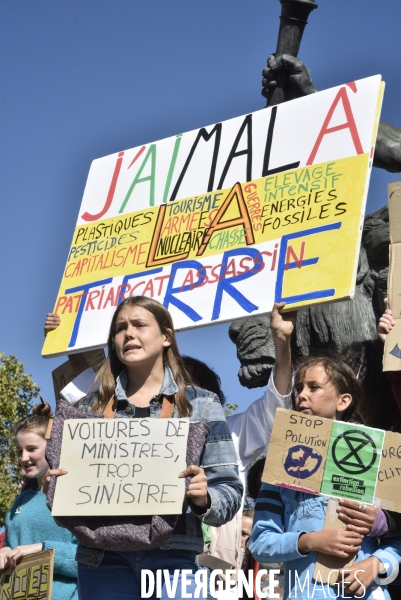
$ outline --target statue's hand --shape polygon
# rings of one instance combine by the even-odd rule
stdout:
[[[277,85],[277,74],[285,72],[287,76],[284,90],[285,100],[286,101],[312,94],[316,92],[315,88],[312,81],[311,74],[307,66],[303,62],[292,56],[285,54],[277,56],[273,54],[267,58],[267,65],[262,72],[263,77],[262,82],[262,95],[267,98],[272,94]]]

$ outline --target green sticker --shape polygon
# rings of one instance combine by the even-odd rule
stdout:
[[[384,431],[337,421],[333,425],[323,478],[321,490],[321,494],[351,499],[365,503],[372,503],[374,494],[384,436]]]

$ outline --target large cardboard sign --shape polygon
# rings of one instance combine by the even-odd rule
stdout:
[[[401,499],[398,491],[401,479],[401,435],[355,424],[336,421],[283,409],[277,409],[271,438],[265,464],[262,481],[275,485],[326,496],[351,499],[364,503],[372,504],[401,513]]]
[[[189,428],[189,419],[71,419],[64,422],[63,436],[60,463],[69,472],[57,480],[52,512],[52,516],[109,516],[113,514],[126,515],[162,515],[181,514],[185,489],[185,480],[177,477],[186,467],[186,450]]]
[[[52,600],[52,584],[53,578],[54,556],[55,550],[51,549],[29,555],[23,558],[15,569],[7,569],[0,572],[0,600]]]
[[[386,337],[384,350],[383,367],[383,371],[401,371],[401,280],[400,276],[401,270],[401,182],[395,182],[388,185],[388,200],[390,227],[389,272],[388,290],[389,306],[391,309],[395,320],[395,324],[393,328]]]
[[[105,345],[110,321],[116,306],[126,297],[139,294],[154,297],[170,310],[177,330],[206,325],[270,311],[274,301],[284,301],[292,308],[321,302],[353,297],[363,216],[383,90],[379,75],[161,141],[96,160],[92,164],[54,311],[61,315],[61,325],[46,337],[43,353],[46,357]]]

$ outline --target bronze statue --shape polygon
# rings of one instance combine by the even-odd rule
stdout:
[[[305,355],[326,349],[339,352],[352,364],[365,384],[365,417],[367,425],[388,429],[399,415],[387,377],[381,372],[382,344],[377,338],[377,323],[384,310],[384,299],[387,294],[387,283],[389,260],[389,219],[387,206],[365,217],[363,229],[354,300],[323,304],[298,310],[293,346],[294,355]],[[274,349],[269,328],[270,315],[245,318],[232,323],[229,332],[230,338],[237,346],[237,355],[241,364],[238,376],[241,384],[248,388],[252,388],[266,385],[274,363]],[[269,55],[267,66],[263,70],[263,95],[268,99],[285,78],[284,102],[316,92],[309,69],[304,63],[293,56],[284,54],[280,56]],[[393,172],[401,172],[401,130],[381,120],[379,127],[373,166]],[[377,410],[377,390],[381,390],[380,398],[382,410]],[[373,371],[375,375],[375,387],[370,379]]]

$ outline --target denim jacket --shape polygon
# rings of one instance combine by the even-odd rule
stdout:
[[[282,598],[297,598],[304,600],[311,598],[318,600],[330,598],[351,598],[355,596],[339,595],[341,588],[338,583],[333,586],[323,583],[321,578],[313,579],[314,568],[318,552],[312,551],[305,555],[301,554],[298,549],[298,539],[302,533],[315,532],[323,529],[327,505],[327,498],[263,483],[255,507],[254,523],[250,539],[249,550],[257,561],[265,563],[285,562],[284,594]],[[394,568],[401,560],[401,540],[384,538],[379,545],[377,538],[364,536],[361,547],[356,556],[356,564],[372,555],[388,565],[387,577],[392,574]],[[375,582],[367,588],[363,600],[390,599],[385,585],[378,586]]]
[[[213,393],[195,386],[187,386],[185,395],[192,406],[192,414],[189,418],[191,422],[206,422],[210,429],[200,460],[199,466],[204,469],[208,482],[208,490],[212,506],[205,512],[201,513],[201,509],[195,505],[188,499],[184,499],[183,510],[173,534],[166,544],[160,549],[183,549],[199,553],[203,552],[202,522],[212,526],[220,526],[231,520],[240,508],[243,491],[243,487],[238,475],[237,458],[231,436],[219,398]],[[131,418],[135,416],[135,406],[129,403],[126,393],[128,377],[125,369],[117,379],[115,393],[117,404],[115,418]],[[179,391],[170,369],[166,365],[160,393],[150,400],[150,418],[160,418],[163,395],[173,395]],[[97,566],[102,558],[104,552],[79,546],[76,560]],[[90,412],[96,400],[96,392],[85,397],[77,403],[75,407],[85,412]],[[175,406],[173,416],[178,418],[178,412]]]

